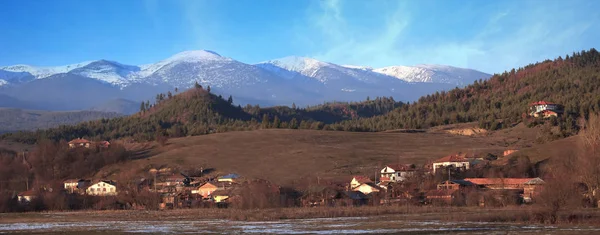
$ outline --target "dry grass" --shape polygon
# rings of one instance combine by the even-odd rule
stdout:
[[[521,133],[496,133],[485,136],[471,137],[432,132],[426,133],[361,133],[305,130],[293,130],[273,129],[241,132],[235,132],[171,139],[166,147],[157,147],[150,152],[159,154],[152,155],[148,158],[137,160],[115,167],[123,169],[140,169],[150,164],[159,165],[168,164],[172,166],[213,168],[218,172],[226,173],[234,172],[246,177],[267,179],[281,185],[291,185],[296,180],[306,178],[347,176],[356,174],[375,175],[384,164],[401,162],[406,163],[424,164],[428,161],[461,151],[465,152],[500,153],[507,148],[507,139],[514,139],[513,144],[526,144],[534,141],[526,136],[518,137]],[[114,171],[114,169],[105,169],[105,171]]]

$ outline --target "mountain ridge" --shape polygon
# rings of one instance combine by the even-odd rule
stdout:
[[[455,76],[452,72],[443,71],[431,65],[425,76],[443,77],[439,79],[425,79],[408,82],[396,76],[375,72],[377,70],[363,66],[343,66],[306,57],[291,56],[255,64],[244,63],[208,50],[183,51],[155,63],[143,65],[129,65],[106,59],[53,67],[37,67],[28,65],[0,66],[0,93],[22,101],[42,104],[52,110],[77,110],[94,108],[107,100],[125,99],[137,102],[152,100],[155,94],[192,87],[197,82],[206,87],[210,86],[221,95],[239,97],[242,105],[249,104],[290,105],[294,102],[298,105],[314,105],[329,101],[359,101],[368,96],[392,96],[397,100],[412,101],[431,92],[447,90],[471,80],[488,79],[491,75],[478,72],[470,74],[466,79],[462,74]],[[90,96],[80,101],[64,103],[65,101],[76,94]],[[58,77],[70,78],[69,83],[61,82]],[[39,97],[29,95],[34,87]],[[95,90],[104,90],[106,94],[98,94]],[[97,81],[92,87],[90,79]],[[43,83],[48,89],[40,89]]]

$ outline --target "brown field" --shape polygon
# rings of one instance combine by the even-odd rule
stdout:
[[[536,129],[519,126],[513,128],[474,136],[454,135],[434,129],[426,132],[408,133],[398,132],[376,133],[365,133],[276,129],[223,133],[200,136],[170,139],[167,145],[162,147],[155,145],[142,147],[138,144],[134,147],[139,151],[139,159],[117,166],[112,166],[101,171],[101,176],[105,177],[115,172],[133,172],[152,166],[168,165],[172,167],[190,168],[191,167],[209,169],[216,173],[226,173],[235,172],[245,177],[266,179],[282,185],[288,185],[300,179],[319,177],[323,178],[356,175],[375,175],[384,164],[397,162],[423,164],[430,160],[436,159],[452,153],[461,152],[489,153],[500,154],[507,149],[516,148],[521,149],[535,144]]]

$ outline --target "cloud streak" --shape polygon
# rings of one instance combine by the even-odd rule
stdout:
[[[465,23],[451,25],[459,37],[449,37],[443,32],[430,38],[418,37],[429,28],[418,28],[416,23],[428,17],[433,18],[434,25],[445,26],[444,16],[430,15],[425,10],[412,14],[416,10],[402,1],[387,2],[374,10],[383,16],[369,29],[361,29],[349,23],[356,16],[346,11],[351,6],[343,5],[349,2],[332,0],[322,2],[317,9],[310,12],[310,21],[319,31],[310,33],[321,37],[313,37],[311,43],[321,45],[312,55],[315,58],[336,63],[368,65],[375,67],[394,65],[406,65],[426,63],[433,64],[445,64],[478,69],[486,72],[497,73],[546,59],[551,59],[560,55],[587,48],[588,43],[577,41],[583,38],[598,38],[600,30],[598,23],[598,13],[585,11],[591,7],[582,4],[565,6],[570,2],[550,2],[554,4],[540,4],[534,1],[523,4],[511,4],[497,3],[477,20],[486,22],[478,26],[461,14],[452,15],[451,9],[446,12],[441,11],[437,13]],[[476,7],[466,11],[476,12],[481,10]]]

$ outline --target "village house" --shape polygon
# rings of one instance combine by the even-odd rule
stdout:
[[[535,117],[542,117],[547,118],[552,116],[556,117],[561,114],[562,114],[563,110],[563,109],[562,105],[557,104],[545,101],[538,101],[530,104],[529,109],[529,115]]]
[[[235,174],[231,173],[233,174],[227,174],[229,175],[222,176],[217,179],[218,182],[223,182],[232,183],[236,182],[239,177],[239,175]]]
[[[350,189],[353,189],[359,186],[364,183],[372,183],[372,181],[366,176],[354,176],[351,181],[350,184]]]
[[[78,139],[70,140],[72,141],[68,142],[69,147],[72,148],[81,147],[90,148],[91,144],[91,141],[85,139],[79,138]]]
[[[426,192],[425,195],[425,203],[427,204],[442,205],[450,205],[455,204],[455,200],[460,192],[458,189],[434,189],[436,190],[431,190]]]
[[[28,203],[30,202],[38,196],[34,190],[29,190],[27,191],[22,192],[17,195],[18,201],[21,203]]]
[[[505,150],[503,153],[503,157],[505,157],[519,151],[520,150],[512,149],[508,149],[510,150]]]
[[[110,147],[110,144],[112,144],[108,141],[101,141],[97,143],[98,147],[102,148],[106,148]]]
[[[373,193],[377,193],[384,189],[371,182],[367,183],[364,183],[352,189],[352,191],[359,191],[364,194],[367,195]]]
[[[454,155],[449,155],[439,159],[435,160],[432,164],[432,169],[434,174],[435,174],[437,169],[444,167],[449,167],[449,166],[453,167],[457,170],[462,171],[468,170],[470,167],[470,161],[464,157],[459,154],[452,154]]]
[[[96,196],[113,196],[117,194],[117,192],[116,183],[112,181],[104,180],[93,184],[89,186],[86,190],[86,194]]]
[[[80,179],[68,179],[63,182],[65,191],[70,192],[68,193],[73,193],[79,190],[79,189],[83,189],[90,185],[91,181],[90,180]]]
[[[230,189],[219,189],[212,192],[211,196],[212,200],[216,203],[222,203],[229,199],[232,193]]]
[[[159,185],[164,186],[182,186],[184,185],[187,178],[186,177],[181,175],[176,174],[174,175],[173,175],[166,177],[162,183],[159,183]]]
[[[414,176],[417,169],[415,165],[413,164],[388,164],[381,170],[380,181],[383,182],[400,182],[405,180],[410,177]]]
[[[191,194],[198,194],[202,196],[204,198],[209,198],[211,194],[212,193],[218,189],[219,189],[217,186],[212,183],[208,182],[195,189],[197,190],[192,190]]]
[[[473,183],[481,188],[493,190],[517,190],[524,202],[529,202],[538,194],[545,183],[542,179],[538,178],[466,178],[463,180]]]
[[[456,189],[457,190],[461,190],[469,188],[475,188],[476,186],[475,184],[469,181],[463,180],[447,180],[437,185],[437,189],[440,190],[446,189],[448,190],[452,190]]]

